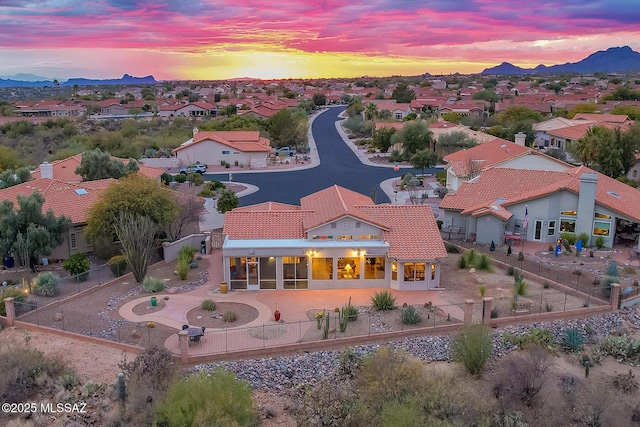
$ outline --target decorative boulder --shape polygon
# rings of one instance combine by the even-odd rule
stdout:
[[[470,274],[476,273],[476,269],[475,268],[471,268],[469,271]]]
[[[56,312],[54,315],[54,321],[58,322],[63,320],[63,313],[61,312]]]
[[[139,331],[137,330],[133,330],[131,333],[131,337],[135,339],[137,339],[141,337],[141,335]]]

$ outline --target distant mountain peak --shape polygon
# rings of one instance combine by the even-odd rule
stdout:
[[[540,65],[534,68],[522,68],[511,64],[503,61],[500,65],[483,70],[480,74],[487,75],[514,75],[560,73],[577,73],[614,72],[623,72],[636,70],[640,70],[640,53],[634,51],[628,46],[612,47],[604,51],[598,51],[591,54],[582,60],[574,63],[568,63],[550,66]]]

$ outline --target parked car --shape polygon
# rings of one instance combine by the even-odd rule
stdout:
[[[296,154],[296,150],[292,148],[288,147],[281,147],[275,150],[275,154],[278,155],[282,154],[286,156],[294,156],[292,155]]]
[[[198,163],[197,164],[189,165],[190,166],[180,168],[179,173],[181,174],[185,174],[187,175],[191,173],[197,173],[201,174],[205,173],[207,169],[207,165]]]

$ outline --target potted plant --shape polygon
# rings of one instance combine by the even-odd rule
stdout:
[[[281,316],[281,314],[278,308],[276,307],[275,311],[274,312],[274,317],[275,321],[279,321]]]

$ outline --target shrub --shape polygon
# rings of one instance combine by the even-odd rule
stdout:
[[[476,261],[477,254],[475,250],[473,249],[472,249],[466,254],[467,262],[470,266],[473,266]]]
[[[172,181],[174,180],[172,175],[169,174],[165,172],[165,173],[162,174],[160,178],[163,183],[167,186],[169,186]]]
[[[577,242],[578,238],[575,233],[564,232],[559,234],[563,242],[563,246],[565,240],[567,241],[569,245],[573,245]]]
[[[566,239],[563,239],[562,241],[562,245],[563,245],[567,253],[573,253],[570,241]]]
[[[514,283],[514,296],[525,296],[527,293],[527,289],[528,287],[524,279]]]
[[[634,379],[635,375],[634,375],[632,370],[630,369],[628,374],[618,374],[614,376],[613,383],[614,388],[624,393],[630,394],[635,393],[638,389],[638,382]]]
[[[225,184],[217,180],[213,180],[208,184],[208,188],[213,191],[215,191],[219,189],[226,189]]]
[[[85,253],[76,253],[65,260],[63,264],[63,268],[72,276],[76,277],[78,281],[83,281],[87,280],[90,268],[90,263]]]
[[[478,377],[483,372],[484,368],[490,357],[492,345],[491,330],[481,325],[473,325],[466,328],[458,335],[455,338],[452,345],[452,355],[455,360],[462,363],[467,371],[472,375]]]
[[[493,267],[491,259],[485,254],[484,255],[483,253],[478,262],[478,267],[476,267],[480,270],[483,270],[488,272],[492,272],[493,271]]]
[[[39,296],[48,297],[55,296],[60,293],[60,278],[55,274],[51,272],[45,272],[38,275],[34,281],[33,293]]]
[[[165,284],[163,280],[161,279],[150,277],[145,277],[142,285],[144,290],[151,293],[157,292],[161,291],[165,289]]]
[[[509,266],[509,268],[507,270],[507,274],[510,276],[514,276],[514,275],[517,270],[513,266]]]
[[[258,425],[258,413],[255,409],[251,395],[251,389],[247,382],[237,380],[232,372],[218,369],[212,373],[203,373],[185,378],[178,381],[172,386],[167,397],[158,406],[154,425],[163,426],[186,426],[199,425],[222,426],[247,426]]]
[[[188,177],[184,174],[177,174],[179,175],[175,175],[174,178],[175,182],[179,183],[183,183],[186,182],[187,178]]]
[[[184,281],[187,277],[188,273],[190,269],[190,263],[187,262],[183,260],[178,260],[177,267],[176,265],[176,270],[180,279]]]
[[[632,360],[637,362],[640,361],[640,339],[636,338],[635,339],[625,334],[621,336],[608,335],[599,341],[592,350],[595,361],[599,363],[601,358],[604,356],[610,355],[620,361]]]
[[[401,309],[401,320],[403,324],[411,324],[411,325],[419,323],[422,321],[422,317],[417,311],[414,306],[408,306]]]
[[[377,311],[381,311],[394,310],[396,307],[396,299],[389,290],[383,290],[375,293],[371,298],[372,305]]]
[[[596,239],[595,244],[598,249],[602,249],[604,247],[605,243],[605,238],[602,236],[597,236]]]
[[[445,248],[448,253],[458,253],[460,252],[458,248],[454,245],[449,243],[445,243]]]
[[[467,267],[467,260],[465,256],[463,254],[459,259],[457,264],[460,269],[466,269]]]
[[[200,197],[206,198],[210,198],[214,196],[214,194],[211,190],[204,188],[206,189],[201,190],[197,195]]]
[[[179,249],[177,256],[178,262],[182,261],[183,260],[188,264],[190,264],[193,260],[194,254],[195,256],[196,251],[195,247],[194,247],[190,245],[185,245]]]
[[[564,349],[570,352],[577,352],[581,351],[584,345],[585,338],[583,333],[577,329],[573,328],[570,328],[565,331],[563,339],[563,345]]]
[[[502,336],[504,341],[515,345],[522,349],[530,345],[536,345],[548,348],[553,348],[554,344],[554,338],[552,333],[549,329],[543,328],[533,328],[528,332],[518,336],[506,333]]]
[[[589,246],[589,236],[586,232],[582,232],[577,236],[576,243],[578,240],[582,240],[582,244],[583,248]]]
[[[479,291],[480,297],[484,297],[486,293],[486,287],[481,285],[480,287],[479,285]]]
[[[212,311],[216,309],[216,302],[210,299],[206,299],[201,302],[201,308],[204,310],[208,311]]]
[[[613,261],[612,261],[608,263],[608,264],[605,271],[605,275],[608,276],[618,277],[619,275],[619,270],[617,264]]]
[[[224,322],[228,322],[229,323],[234,322],[237,318],[236,313],[232,311],[228,311],[224,313],[222,317]]]
[[[189,175],[190,181],[193,185],[198,186],[202,185],[204,183],[204,179],[201,174],[197,173],[196,173]]]
[[[39,392],[44,393],[48,390],[42,390],[47,386],[52,387],[65,373],[69,372],[69,377],[76,376],[66,366],[61,358],[49,357],[35,349],[7,346],[3,346],[0,350],[0,357],[3,365],[0,380],[0,399],[4,402],[12,403],[23,402],[30,397],[34,396]],[[67,385],[62,382],[62,386]]]
[[[115,255],[109,259],[108,263],[110,271],[114,274],[115,277],[118,277],[124,274],[127,266],[127,261],[123,255]]]
[[[177,373],[176,366],[170,351],[163,347],[152,346],[139,353],[133,361],[129,362],[124,361],[118,365],[121,370],[125,374],[125,378],[133,383],[137,386],[144,386],[157,389],[164,387],[168,387]]]
[[[9,288],[5,288],[1,294],[0,292],[0,316],[6,316],[6,309],[4,299],[9,298],[9,297],[13,298],[15,302],[24,303],[27,299],[27,295],[23,292],[16,288],[11,287]]]
[[[356,321],[358,317],[358,311],[357,307],[353,306],[351,303],[351,296],[347,305],[343,306],[342,311],[343,315],[347,316],[348,321]]]
[[[362,357],[354,351],[352,347],[348,347],[340,350],[338,357],[339,370],[343,374],[353,378],[362,362]]]
[[[525,258],[523,253],[521,250],[518,254],[518,261],[524,261]]]

